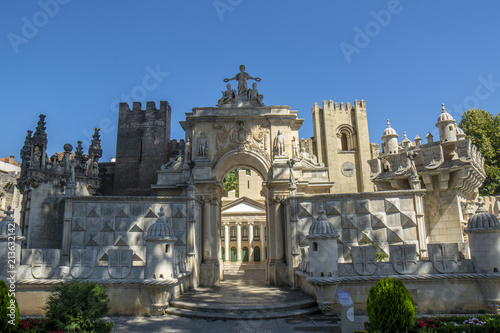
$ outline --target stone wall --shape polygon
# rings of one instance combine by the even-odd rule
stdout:
[[[141,102],[134,102],[131,110],[127,103],[121,103],[119,113],[116,154],[114,195],[154,195],[150,185],[156,183],[156,172],[164,162],[168,160],[168,142],[170,138],[170,129],[171,109],[167,101],[161,101],[159,110],[153,102],[147,102],[146,110],[141,110]]]

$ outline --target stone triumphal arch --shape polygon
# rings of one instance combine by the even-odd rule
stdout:
[[[172,179],[183,181],[188,177],[194,185],[196,196],[203,201],[203,224],[201,228],[202,252],[200,271],[200,283],[207,285],[217,284],[222,277],[223,267],[220,239],[224,232],[221,228],[221,197],[225,195],[222,184],[225,174],[236,168],[255,170],[263,180],[262,192],[265,196],[267,250],[265,254],[269,283],[274,284],[288,284],[289,276],[286,254],[288,244],[286,238],[286,225],[282,201],[288,197],[297,193],[328,193],[333,183],[329,182],[327,168],[304,151],[300,152],[298,131],[303,122],[289,106],[266,106],[263,102],[263,95],[259,94],[256,82],[247,90],[247,80],[253,79],[259,82],[260,78],[253,78],[245,72],[244,66],[240,66],[240,72],[231,78],[238,81],[238,90],[232,89],[229,82],[216,107],[195,107],[180,124],[186,133],[184,153],[167,168],[160,171],[156,188],[160,193]],[[183,159],[190,157],[190,163]],[[227,83],[230,79],[223,79]]]

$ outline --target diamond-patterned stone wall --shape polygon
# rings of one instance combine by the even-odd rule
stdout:
[[[338,244],[340,257],[351,258],[351,246],[367,245],[377,245],[384,253],[389,254],[389,244],[416,244],[418,240],[416,214],[412,195],[388,197],[378,195],[371,198],[344,195],[344,196],[333,195],[320,200],[305,198],[298,198],[298,210],[299,224],[298,229],[300,242],[300,246],[306,246],[308,231],[322,206],[326,213],[328,221],[332,223],[339,235]]]
[[[73,207],[72,229],[71,236],[71,249],[91,249],[97,252],[97,261],[96,266],[108,266],[109,250],[132,250],[132,266],[145,266],[146,255],[145,238],[148,228],[159,218],[157,214],[162,207],[165,212],[165,217],[170,219],[170,225],[177,239],[175,243],[175,249],[177,253],[186,253],[186,203],[177,201],[164,203],[152,202],[102,202],[75,201]]]

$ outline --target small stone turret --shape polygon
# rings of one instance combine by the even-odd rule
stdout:
[[[456,122],[451,114],[447,113],[445,109],[444,104],[442,104],[442,111],[437,121],[436,126],[439,130],[440,139],[442,143],[447,142],[453,142],[457,140],[457,129]]]
[[[482,280],[480,284],[480,288],[486,304],[494,311],[500,315],[500,287],[498,283],[498,279],[500,266],[500,223],[497,217],[489,212],[483,207],[485,204],[480,197],[477,204],[479,207],[474,215],[469,219],[467,229],[464,230],[469,236],[469,242],[471,257],[474,264],[474,269],[476,273],[485,273],[490,274],[490,278]]]
[[[383,135],[381,139],[383,140],[383,152],[387,154],[394,154],[398,153],[398,143],[397,139],[399,136],[396,132],[390,125],[389,119],[387,119],[387,128],[384,130]]]
[[[146,242],[146,279],[170,279],[174,277],[174,260],[175,256],[174,251],[174,247],[175,239],[166,218],[162,207],[159,212],[157,221],[150,226],[144,239]]]
[[[469,243],[471,255],[475,267],[475,271],[479,273],[489,273],[498,272],[500,268],[500,223],[497,217],[489,212],[483,207],[485,203],[480,198],[477,204],[479,207],[474,215],[469,219],[467,229],[464,230],[469,236]]]
[[[305,238],[309,238],[309,245],[310,275],[315,277],[328,276],[338,276],[338,255],[337,240],[339,236],[334,227],[327,219],[322,206],[318,217],[316,220],[311,226],[309,230],[309,235]]]

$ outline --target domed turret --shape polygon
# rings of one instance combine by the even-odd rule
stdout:
[[[493,229],[500,229],[500,223],[498,219],[495,215],[488,212],[484,207],[484,203],[480,197],[477,205],[479,206],[474,215],[469,218],[467,230],[480,229],[486,228]]]
[[[339,237],[333,225],[328,221],[322,206],[321,205],[318,218],[313,223],[309,229],[309,235],[305,237],[309,240],[309,272],[311,276],[319,277],[326,276],[338,276],[338,259],[337,238]]]
[[[469,235],[469,244],[472,261],[473,260],[475,271],[479,273],[494,273],[499,271],[500,267],[500,224],[497,217],[490,213],[483,207],[485,204],[480,197],[477,204],[479,207],[474,215],[469,219],[467,229],[463,230]]]
[[[150,226],[144,239],[146,242],[146,279],[165,279],[174,278],[174,275],[178,273],[175,271],[174,258],[175,258],[174,247],[175,239],[166,219],[165,220],[163,208],[160,208],[157,221]]]
[[[453,118],[452,115],[447,112],[443,103],[442,105],[442,111],[437,121],[436,126],[439,130],[440,139],[442,143],[447,142],[452,142],[457,140],[457,131],[456,122]]]
[[[172,237],[172,233],[167,221],[164,216],[163,208],[160,208],[160,212],[158,213],[159,217],[158,218],[149,228],[146,235],[145,240],[163,239],[170,238]]]
[[[466,138],[466,135],[464,131],[459,127],[457,127],[457,140],[462,140]]]
[[[334,227],[326,218],[325,212],[322,208],[319,214],[320,214],[316,220],[311,226],[309,230],[309,235],[306,237],[308,238],[322,237],[320,238],[328,237],[338,237],[338,233],[336,231]]]
[[[384,130],[383,135],[381,139],[383,140],[384,153],[389,154],[394,154],[398,153],[398,143],[397,139],[399,136],[396,132],[390,125],[389,119],[387,119],[387,128]]]

